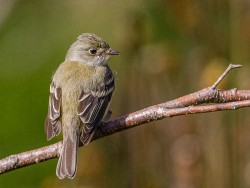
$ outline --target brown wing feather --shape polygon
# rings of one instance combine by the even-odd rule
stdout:
[[[45,131],[47,136],[47,140],[49,140],[53,138],[54,136],[58,135],[61,131],[60,113],[61,103],[61,88],[55,86],[54,82],[52,82],[50,86],[50,91],[49,102],[48,113],[45,124]]]
[[[81,134],[80,139],[83,144],[86,145],[89,143],[96,129],[100,123],[105,113],[111,99],[113,91],[114,91],[115,87],[114,78],[112,73],[110,70],[106,76],[105,80],[105,84],[104,84],[98,88],[97,88],[89,93],[82,93],[80,97],[77,111],[80,118],[84,125]]]

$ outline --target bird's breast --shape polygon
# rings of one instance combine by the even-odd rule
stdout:
[[[63,62],[58,68],[53,77],[53,80],[57,87],[60,87],[62,90],[62,104],[63,108],[66,106],[71,109],[65,109],[66,111],[70,110],[74,110],[75,111],[77,107],[79,98],[82,92],[87,93],[88,93],[104,84],[106,71],[107,71],[106,67],[95,67],[87,65],[82,63],[76,62]]]

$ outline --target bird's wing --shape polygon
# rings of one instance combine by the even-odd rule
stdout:
[[[61,88],[55,86],[55,82],[54,84],[53,80],[50,86],[50,91],[49,102],[48,113],[45,124],[45,131],[47,136],[47,140],[49,140],[53,138],[54,136],[58,135],[61,131],[60,111],[61,105],[61,97],[62,93]]]
[[[82,92],[80,97],[78,106],[77,111],[80,118],[83,123],[83,127],[82,132],[80,138],[83,145],[87,145],[90,141],[95,131],[102,119],[105,113],[111,99],[112,95],[113,92],[115,88],[114,77],[112,73],[113,72],[109,72],[106,77],[105,82],[106,83],[92,91],[90,93],[86,93]]]

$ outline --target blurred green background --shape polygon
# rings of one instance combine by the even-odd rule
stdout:
[[[232,72],[218,87],[224,89],[237,88],[250,89],[250,0],[171,0],[167,1],[161,0],[129,0],[125,1],[119,0],[35,0],[0,0],[0,150],[0,158],[13,154],[41,147],[59,141],[61,136],[47,143],[43,128],[47,111],[49,88],[52,74],[64,59],[67,50],[78,35],[84,32],[92,32],[103,37],[113,48],[122,52],[122,56],[111,58],[110,65],[116,74],[117,86],[111,106],[113,112],[112,117],[117,117],[151,105],[167,101],[211,85],[230,63],[242,64],[243,68]],[[98,140],[79,150],[78,174],[74,180],[58,180],[55,174],[57,160],[53,160],[14,171],[0,176],[0,187],[39,187],[43,188],[60,187],[84,187],[93,188],[102,187],[115,188],[119,187],[146,188],[157,187],[186,188],[203,187],[211,188],[250,187],[250,125],[249,108],[235,111],[185,116],[167,119],[132,129]]]

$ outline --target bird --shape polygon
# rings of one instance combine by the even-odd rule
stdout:
[[[75,177],[77,169],[77,152],[80,141],[85,146],[90,142],[105,114],[107,110],[115,88],[115,79],[111,69],[108,64],[108,60],[112,56],[121,54],[119,52],[113,49],[100,37],[92,33],[82,33],[70,47],[68,51],[64,62],[60,64],[53,76],[50,86],[49,104],[48,111],[44,127],[47,138],[47,140],[51,140],[55,136],[59,135],[62,129],[63,138],[62,147],[56,170],[56,174],[59,179],[67,178],[72,179]]]

